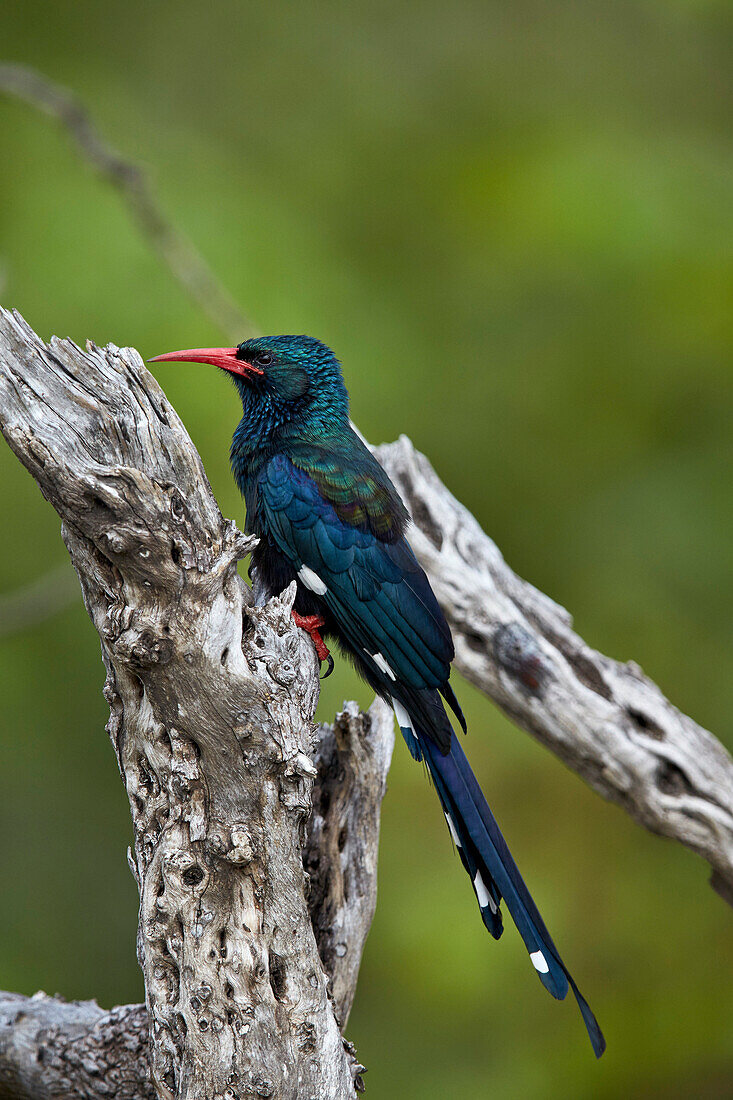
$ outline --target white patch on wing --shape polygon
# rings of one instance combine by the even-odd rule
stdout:
[[[492,913],[497,913],[497,907],[484,882],[480,871],[477,871],[473,883],[481,909],[482,908],[489,907]]]
[[[304,564],[298,571],[298,576],[304,585],[313,592],[318,595],[324,595],[327,591],[327,586],[315,572]]]
[[[530,958],[536,970],[540,973],[549,973],[549,966],[542,951],[538,951],[530,953]]]
[[[410,729],[414,733],[414,729],[408,713],[402,704],[393,697],[392,696],[393,708],[399,727]]]
[[[395,674],[380,651],[371,655],[376,666],[394,681],[396,680]]]
[[[461,843],[450,814],[446,813],[445,812],[445,816],[453,841],[457,848],[461,848]]]

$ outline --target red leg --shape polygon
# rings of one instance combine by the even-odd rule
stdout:
[[[327,661],[329,666],[323,678],[327,678],[334,669],[334,663],[329,650],[321,637],[320,628],[325,625],[325,621],[320,615],[302,616],[293,610],[292,616],[297,626],[305,630],[310,636],[315,646],[319,662]]]

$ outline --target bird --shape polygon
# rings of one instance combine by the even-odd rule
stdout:
[[[409,544],[409,514],[389,476],[351,425],[348,394],[339,361],[327,345],[304,334],[249,338],[235,347],[189,349],[155,356],[151,362],[197,362],[215,365],[230,374],[241,398],[243,415],[233,434],[230,453],[232,472],[246,506],[245,531],[258,537],[250,567],[265,594],[276,595],[296,581],[293,618],[312,638],[319,661],[334,669],[328,642],[334,641],[371,688],[391,706],[411,756],[426,765],[461,862],[469,875],[485,928],[497,940],[503,932],[502,899],[517,928],[541,983],[558,1000],[572,988],[595,1055],[601,1057],[606,1042],[594,1015],[564,963],[527,888],[468,761],[447,710],[465,734],[466,722],[449,680],[454,647],[450,629],[429,582]]]

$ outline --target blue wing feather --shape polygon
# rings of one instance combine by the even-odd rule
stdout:
[[[337,512],[333,504],[322,495],[322,488],[305,472],[283,455],[277,455],[264,467],[258,482],[259,514],[267,532],[297,570],[305,564],[319,576],[328,589],[323,598],[354,646],[371,654],[379,651],[396,676],[415,689],[440,687],[447,682],[453,650],[449,629],[425,576],[404,537],[392,542],[380,541],[369,527],[352,527]]]

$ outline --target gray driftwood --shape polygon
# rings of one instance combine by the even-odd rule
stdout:
[[[148,1057],[148,1016],[144,1005],[118,1006],[107,1013],[94,1002],[69,1003],[39,992],[31,998],[12,993],[0,993],[0,1100],[135,1100],[155,1100],[156,1095],[150,1076]]]
[[[337,715],[334,724],[322,726],[316,759],[317,770],[307,844],[304,853],[305,866],[310,876],[310,907],[321,959],[332,978],[331,991],[337,1022],[344,1029],[354,997],[362,952],[375,910],[380,811],[394,742],[393,712],[377,699],[367,714],[360,713],[355,703],[347,703],[343,712]]]
[[[336,721],[346,744],[361,749],[350,797],[341,793],[339,768],[319,778],[319,817],[309,836],[324,848],[306,853],[306,864],[318,869],[316,898],[309,912],[302,850],[307,841],[318,739],[312,718],[318,695],[317,663],[311,642],[290,618],[295,586],[260,608],[237,573],[237,563],[253,544],[219,513],[196,450],[178,417],[134,350],[111,347],[102,350],[53,339],[47,347],[17,315],[0,314],[0,426],[9,444],[62,517],[62,533],[81,583],[85,605],[101,639],[110,714],[109,731],[130,802],[135,837],[129,861],[140,891],[138,955],[145,979],[152,1084],[159,1097],[229,1100],[256,1096],[300,1100],[352,1097],[361,1071],[338,1028],[348,1015],[361,951],[374,906],[378,807],[368,800],[381,800],[393,735],[380,702],[366,719],[352,709]],[[366,856],[347,897],[342,858]],[[320,740],[328,770],[334,760],[331,729]],[[322,940],[329,970],[319,956],[316,929]]]
[[[635,662],[620,663],[592,649],[573,631],[570,613],[511,571],[497,547],[463,505],[446,489],[426,458],[404,437],[375,451],[400,491],[415,521],[411,541],[451,625],[456,647],[455,667],[517,723],[555,753],[598,792],[622,806],[634,820],[651,831],[675,839],[705,858],[712,868],[711,885],[733,905],[733,759],[714,736],[675,708]]]

